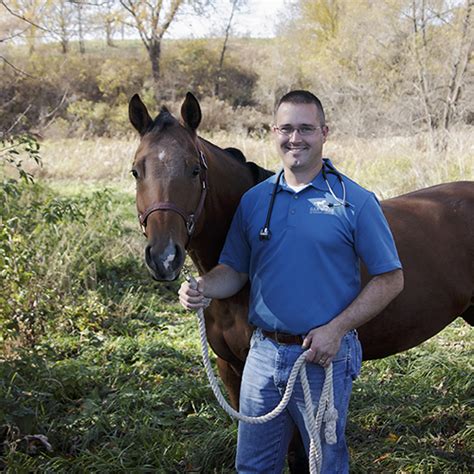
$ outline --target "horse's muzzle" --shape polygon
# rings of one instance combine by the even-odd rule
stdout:
[[[178,277],[184,262],[185,251],[178,245],[176,245],[170,241],[166,248],[160,252],[157,250],[155,246],[147,245],[145,249],[145,262],[153,278],[159,281],[170,281],[174,280]]]

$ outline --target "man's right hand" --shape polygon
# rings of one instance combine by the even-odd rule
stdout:
[[[197,278],[196,283],[187,281],[183,282],[178,293],[180,302],[183,307],[188,310],[195,310],[204,309],[210,305],[211,299],[204,296],[202,287],[203,285],[201,279]]]

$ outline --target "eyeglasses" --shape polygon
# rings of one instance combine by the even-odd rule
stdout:
[[[304,136],[308,136],[314,134],[318,129],[322,129],[322,127],[316,127],[305,125],[299,127],[286,126],[280,127],[274,126],[275,130],[282,135],[289,136],[293,135],[294,132],[297,131],[299,135]]]

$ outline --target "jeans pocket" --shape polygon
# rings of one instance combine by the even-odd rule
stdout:
[[[260,341],[264,339],[264,337],[260,328],[256,328],[253,332],[250,341],[250,348],[251,348],[255,345],[257,341]]]
[[[356,332],[354,331],[350,344],[351,344],[350,369],[350,374],[353,380],[357,378],[360,373],[362,362],[362,348]]]

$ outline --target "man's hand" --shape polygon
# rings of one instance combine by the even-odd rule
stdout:
[[[204,296],[203,292],[202,283],[200,278],[196,279],[196,283],[187,281],[183,282],[178,293],[180,302],[183,307],[188,310],[195,310],[204,309],[210,305],[211,299]]]
[[[197,310],[208,307],[213,298],[218,299],[222,299],[227,298],[237,293],[245,285],[248,280],[248,274],[236,272],[233,268],[224,264],[219,264],[209,272],[196,278],[196,283],[192,282],[183,282],[178,293],[180,302],[185,309],[192,310]]]
[[[343,336],[337,331],[332,328],[328,325],[324,325],[317,328],[313,329],[305,336],[302,347],[306,349],[309,347],[306,359],[307,361],[316,363],[326,368],[330,365],[340,348],[341,340]]]
[[[327,368],[338,352],[342,338],[348,331],[359,327],[377,315],[399,294],[403,287],[403,271],[398,269],[374,276],[350,305],[336,317],[326,324],[310,331],[306,336],[303,343],[303,348],[309,348],[308,361],[315,362]]]

